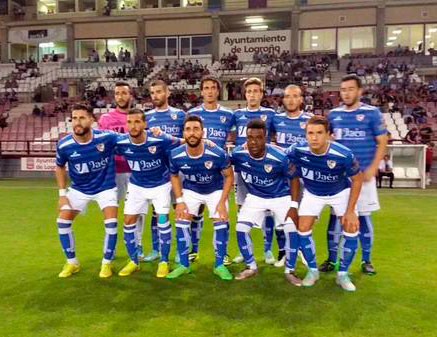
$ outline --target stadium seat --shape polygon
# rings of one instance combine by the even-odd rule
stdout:
[[[420,174],[418,168],[414,167],[407,167],[406,170],[406,177],[409,178],[420,179]]]
[[[402,167],[394,167],[393,169],[393,173],[395,177],[395,178],[402,179],[406,177],[405,173],[405,169]]]

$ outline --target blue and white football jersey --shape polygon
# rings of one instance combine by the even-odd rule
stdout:
[[[134,144],[128,134],[118,136],[116,153],[120,155],[124,156],[131,170],[130,182],[135,185],[146,188],[151,188],[160,186],[170,181],[167,153],[172,149],[180,145],[180,139],[166,134],[156,137],[155,138],[151,132],[147,132],[147,138],[145,142],[141,144]]]
[[[170,135],[175,137],[182,138],[183,132],[183,125],[186,115],[182,110],[177,109],[173,107],[169,107],[167,111],[158,111],[155,109],[150,110],[145,113],[148,128],[158,127],[164,132]]]
[[[293,118],[288,116],[285,112],[284,113],[276,114],[273,119],[273,131],[276,135],[276,141],[277,145],[284,149],[288,148],[288,147],[297,143],[302,143],[306,141],[306,125],[311,116],[303,112],[298,116]]]
[[[71,187],[76,190],[88,195],[93,195],[112,188],[116,187],[115,178],[115,170],[114,151],[117,139],[117,134],[109,131],[103,131],[92,129],[92,139],[87,143],[78,143],[71,134],[60,140],[57,147],[56,160],[56,166],[63,167],[68,163],[68,171],[71,181]]]
[[[365,171],[371,164],[374,158],[377,148],[377,144],[376,137],[387,133],[382,114],[378,108],[365,104],[361,104],[359,108],[353,111],[347,111],[345,105],[334,109],[329,113],[328,117],[335,140],[352,150],[360,164],[362,170]]]
[[[235,117],[232,111],[219,105],[217,110],[209,110],[205,109],[204,104],[188,111],[187,115],[194,115],[198,116],[203,119],[204,129],[204,133],[203,137],[214,142],[218,147],[225,148],[227,138],[231,131],[236,131],[235,121]]]
[[[311,193],[318,196],[331,196],[337,194],[345,189],[350,187],[351,183],[349,178],[359,173],[360,169],[358,162],[350,149],[336,142],[331,142],[326,153],[321,155],[314,154],[307,143],[299,144],[295,144],[286,150],[291,165],[294,165],[294,176],[298,176],[302,178],[304,183],[304,187]]]
[[[257,159],[250,156],[249,151],[241,146],[235,148],[231,155],[231,161],[234,166],[236,172],[239,172],[249,193],[262,198],[276,198],[290,195],[289,179],[293,177],[289,172],[289,161],[286,154],[280,149],[271,145],[267,144],[266,153],[263,158]]]
[[[183,188],[202,194],[208,194],[223,189],[223,181],[222,171],[230,167],[230,162],[229,157],[225,151],[217,146],[212,147],[205,144],[204,147],[204,153],[199,157],[194,158],[189,156],[187,152],[186,145],[184,144],[171,151],[170,160],[170,173],[173,175],[178,175],[180,171],[184,175]]]
[[[261,107],[257,110],[253,111],[246,108],[236,110],[234,113],[237,133],[236,142],[236,146],[241,146],[246,142],[247,138],[247,123],[254,119],[259,119],[263,120],[266,124],[268,140],[269,142],[271,134],[273,125],[273,120],[275,113],[273,109]]]

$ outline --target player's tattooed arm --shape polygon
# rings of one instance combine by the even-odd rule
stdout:
[[[364,178],[364,174],[360,172],[359,173],[351,177],[351,182],[352,180],[350,194],[347,208],[345,213],[341,220],[343,226],[346,232],[351,233],[356,233],[359,228],[359,220],[357,215],[355,211],[357,202],[360,194],[362,185]]]
[[[56,166],[55,175],[56,175],[56,179],[59,190],[59,195],[58,206],[60,211],[67,208],[71,210],[71,206],[68,199],[66,195],[67,181],[67,176],[66,167],[64,166],[65,167]]]
[[[226,204],[229,198],[229,195],[234,185],[234,173],[232,167],[229,167],[221,172],[224,178],[224,183],[222,195],[220,200],[217,206],[216,212],[219,214],[220,220],[224,221],[228,221],[229,220],[229,216]]]

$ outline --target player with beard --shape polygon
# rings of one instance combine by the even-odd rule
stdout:
[[[273,142],[284,150],[290,146],[299,143],[305,142],[305,128],[308,121],[311,117],[311,115],[301,110],[303,102],[302,91],[300,87],[295,85],[288,85],[284,91],[283,104],[285,112],[275,115],[273,119]],[[283,230],[280,228],[276,228],[275,231],[279,250],[278,255],[278,260],[275,264],[276,267],[282,267],[285,263],[285,236]]]
[[[378,108],[360,102],[362,91],[362,84],[360,78],[355,75],[347,75],[341,80],[340,95],[344,105],[334,109],[329,113],[328,117],[335,140],[339,143],[351,149],[360,164],[364,177],[364,183],[357,204],[360,226],[359,235],[362,251],[362,272],[368,275],[377,274],[371,262],[371,255],[374,238],[374,234],[371,213],[380,209],[376,185],[376,177],[380,162],[386,153],[388,138],[383,116]],[[327,233],[329,258],[318,268],[323,272],[333,271],[337,262],[338,248],[340,232],[337,215],[331,214]]]
[[[229,158],[226,152],[217,146],[213,147],[209,145],[202,139],[204,127],[201,117],[192,115],[187,117],[184,123],[184,138],[187,143],[171,151],[170,162],[171,181],[177,204],[175,212],[178,250],[180,258],[180,266],[170,273],[167,278],[174,279],[191,272],[189,258],[191,242],[190,227],[193,216],[197,216],[201,205],[206,203],[214,226],[214,245],[216,258],[214,272],[221,280],[232,280],[232,275],[224,264],[224,259],[227,252],[227,245],[229,237],[228,197],[233,185],[234,177]],[[181,172],[184,176],[183,185],[179,175]]]
[[[56,178],[59,189],[59,213],[57,221],[59,235],[62,247],[67,258],[67,262],[59,275],[62,279],[68,277],[80,271],[80,267],[75,250],[75,241],[72,228],[72,224],[77,215],[85,211],[88,203],[92,201],[96,201],[103,213],[105,226],[104,255],[99,276],[106,279],[112,275],[112,260],[114,259],[117,239],[117,215],[118,207],[115,174],[114,149],[117,141],[117,134],[110,132],[91,129],[94,119],[91,107],[81,104],[77,104],[72,107],[72,120],[73,132],[59,141],[56,156]],[[67,163],[71,185],[67,191]]]
[[[200,86],[201,94],[203,101],[202,105],[188,111],[187,115],[195,115],[200,117],[204,124],[204,129],[203,138],[211,141],[221,148],[226,149],[226,142],[235,142],[235,118],[232,110],[225,108],[218,103],[221,87],[221,82],[215,77],[209,75],[202,78]],[[202,205],[199,216],[193,217],[193,221],[191,225],[191,239],[192,247],[189,258],[192,262],[198,259],[199,244],[201,236],[204,221],[203,218],[203,211],[204,205]],[[229,266],[232,262],[226,254],[224,264]]]
[[[166,83],[161,80],[155,80],[150,85],[150,93],[152,101],[154,105],[154,109],[147,111],[145,115],[148,128],[157,127],[167,134],[178,138],[182,138],[183,122],[185,118],[185,113],[181,110],[170,106],[169,103],[170,92]],[[144,261],[151,262],[159,258],[159,233],[156,213],[153,212],[151,220],[151,229],[152,251],[144,257]],[[142,235],[143,230],[141,230]]]

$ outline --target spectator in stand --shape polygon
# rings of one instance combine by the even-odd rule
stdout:
[[[430,175],[433,159],[434,142],[430,142],[427,147],[426,150],[426,184],[429,185],[431,184],[431,173]]]
[[[8,124],[7,120],[9,117],[9,112],[7,111],[3,111],[0,116],[0,128],[3,129],[8,126]]]
[[[428,144],[431,140],[433,133],[433,132],[432,128],[430,124],[426,123],[426,124],[421,125],[419,131],[420,137],[423,144]]]
[[[414,127],[406,134],[405,139],[406,142],[412,144],[421,144],[421,138],[417,127]]]
[[[38,107],[39,106],[35,104],[33,109],[32,111],[32,115],[37,116],[37,117],[41,115],[41,109]]]
[[[64,98],[64,97],[68,98],[69,94],[69,85],[66,79],[65,79],[61,82],[60,87],[60,97]]]
[[[393,188],[394,175],[393,170],[393,163],[390,159],[389,155],[385,155],[383,159],[381,161],[379,165],[378,176],[378,188],[382,188],[382,179],[384,176],[389,177],[389,188]]]

